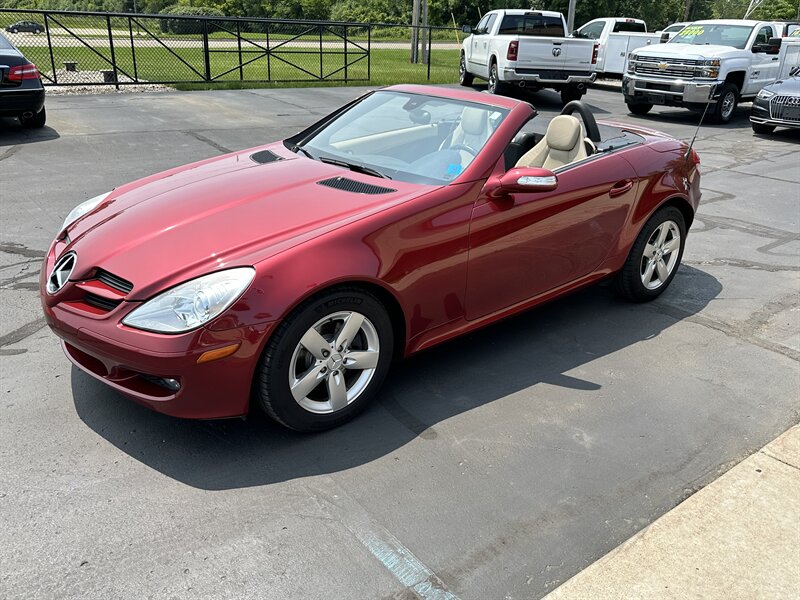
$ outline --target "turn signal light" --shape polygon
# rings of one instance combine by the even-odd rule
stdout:
[[[30,63],[24,65],[12,66],[9,71],[6,77],[7,80],[17,82],[25,80],[38,79],[41,77],[37,68],[34,64]]]
[[[518,52],[519,42],[515,40],[510,42],[508,46],[507,55],[507,60],[512,61],[516,61],[518,58]]]
[[[596,65],[599,53],[599,44],[595,43],[593,49],[592,59],[591,64]]]
[[[235,344],[212,350],[203,353],[197,360],[197,364],[207,363],[227,357],[235,353],[241,344],[237,343]]]

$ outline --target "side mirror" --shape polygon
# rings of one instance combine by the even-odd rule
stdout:
[[[661,34],[660,39],[660,43],[665,43],[669,41],[670,37],[669,33],[665,32]]]
[[[472,26],[468,25],[463,25],[461,29],[463,33],[467,34],[471,34],[474,32]]]
[[[779,54],[782,44],[782,38],[771,38],[768,43],[766,53],[771,55],[775,55]]]
[[[556,175],[550,170],[539,168],[520,167],[511,169],[502,176],[489,180],[484,189],[487,194],[493,198],[501,197],[506,194],[543,192],[555,190],[558,184]]]
[[[752,47],[752,53],[766,53],[769,48],[769,44],[754,44]]]

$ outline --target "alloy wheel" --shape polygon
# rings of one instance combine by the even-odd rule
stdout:
[[[640,265],[640,275],[642,283],[648,290],[655,290],[661,287],[669,278],[676,266],[679,258],[681,243],[681,236],[680,229],[674,221],[668,220],[660,224],[652,233],[645,246]]]

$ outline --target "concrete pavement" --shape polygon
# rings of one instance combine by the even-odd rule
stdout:
[[[797,598],[800,593],[800,426],[795,426],[599,560],[548,595],[545,600],[681,599],[686,600],[788,600]]]

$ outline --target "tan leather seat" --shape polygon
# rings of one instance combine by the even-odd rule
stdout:
[[[569,115],[560,115],[553,118],[549,124],[544,138],[535,146],[518,160],[515,167],[537,167],[552,170],[587,157],[587,153],[581,123],[576,117]]]
[[[451,147],[461,144],[468,146],[476,150],[480,150],[491,134],[491,130],[488,118],[490,112],[486,109],[471,107],[465,107],[462,111],[460,119],[449,139],[444,141],[443,148]]]

